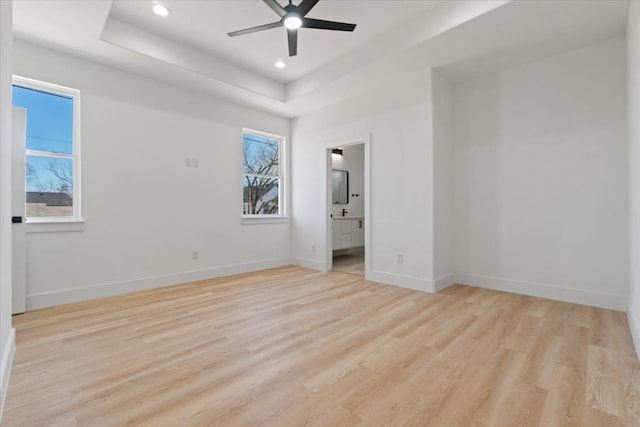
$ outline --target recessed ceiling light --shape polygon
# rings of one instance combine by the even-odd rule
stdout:
[[[157,15],[162,17],[166,17],[170,14],[170,10],[165,6],[160,4],[155,4],[153,7],[153,12]]]
[[[281,60],[277,60],[274,64],[275,67],[281,69],[286,67],[286,63],[285,62]]]

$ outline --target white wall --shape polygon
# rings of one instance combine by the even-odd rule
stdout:
[[[342,209],[346,209],[349,216],[364,216],[365,183],[364,182],[364,144],[358,144],[356,145],[343,147],[343,155],[332,155],[332,165],[333,169],[345,170],[349,172],[349,187],[348,191],[349,195],[347,204],[333,204],[332,211],[334,216],[342,216]],[[358,193],[357,197],[351,196]]]
[[[624,39],[616,38],[588,47],[457,85],[454,91],[455,152],[454,159],[454,241],[456,277],[458,282],[625,310],[628,287],[628,237],[625,54]]]
[[[433,217],[432,196],[433,180],[431,167],[432,151],[430,79],[428,70],[416,70],[412,77],[387,87],[381,87],[361,97],[332,107],[324,111],[296,119],[292,123],[292,198],[293,204],[292,251],[298,264],[324,269],[326,217],[331,208],[327,206],[325,188],[326,148],[370,133],[370,218],[366,218],[370,226],[371,280],[432,291],[433,257]],[[404,256],[403,264],[396,263],[396,256],[399,252]],[[312,244],[319,249],[315,252],[311,251]]]
[[[628,108],[627,112],[628,124],[629,156],[629,182],[631,243],[630,247],[631,275],[627,314],[635,345],[637,354],[640,354],[640,119],[640,59],[640,3],[631,1],[629,12],[627,31],[627,56]]]
[[[436,289],[440,290],[454,282],[454,274],[452,236],[453,176],[453,85],[449,82],[437,71],[433,70],[431,74],[432,81],[433,123],[433,140],[434,160],[433,164],[434,184],[434,279],[436,283]]]
[[[289,264],[290,246],[289,224],[241,225],[241,129],[245,127],[289,137],[289,120],[223,102],[90,62],[18,41],[15,47],[15,74],[80,89],[82,100],[82,209],[86,222],[82,231],[35,233],[27,234],[27,309],[99,296],[280,265]],[[185,167],[186,156],[199,159],[199,169]],[[193,250],[199,251],[199,261],[191,260]]]
[[[11,208],[11,123],[12,119],[11,112],[12,37],[12,1],[0,1],[0,219],[0,282],[0,412],[1,419],[15,347],[15,333],[11,326],[12,247],[11,226],[9,219],[12,213]]]

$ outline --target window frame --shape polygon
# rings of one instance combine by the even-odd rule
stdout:
[[[243,128],[241,135],[241,143],[240,147],[241,155],[240,167],[241,185],[241,221],[243,224],[287,222],[286,183],[287,172],[286,151],[286,138],[282,136],[252,129]],[[270,139],[278,142],[278,213],[274,214],[244,214],[244,183],[245,177],[242,153],[245,134],[253,135]]]
[[[73,195],[72,216],[54,216],[26,217],[26,224],[47,223],[64,223],[83,222],[81,206],[81,125],[81,94],[80,90],[21,76],[12,75],[12,87],[17,86],[65,97],[71,98],[72,102],[72,154],[59,153],[37,150],[32,150],[25,148],[25,163],[27,156],[37,156],[70,159],[72,161],[73,185]]]

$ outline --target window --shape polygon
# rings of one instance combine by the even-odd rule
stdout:
[[[284,216],[283,197],[283,138],[278,136],[254,131],[243,130],[243,216],[248,217],[265,217]]]
[[[27,111],[25,164],[26,202],[26,215],[28,220],[66,221],[80,219],[80,179],[79,91],[35,80],[14,76],[12,97],[14,106],[24,107]]]

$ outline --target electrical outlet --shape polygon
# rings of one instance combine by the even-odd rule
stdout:
[[[191,159],[192,161],[192,167],[195,168],[199,168],[199,162],[197,158],[193,158]]]
[[[192,159],[190,158],[185,158],[185,167],[191,167],[192,163]]]
[[[311,246],[311,252],[314,253],[316,252],[316,246],[317,245],[313,244]]]
[[[403,264],[403,254],[401,253],[397,253],[396,256],[396,263],[399,264]]]
[[[199,258],[199,252],[197,251],[192,251],[192,260],[198,260]]]

